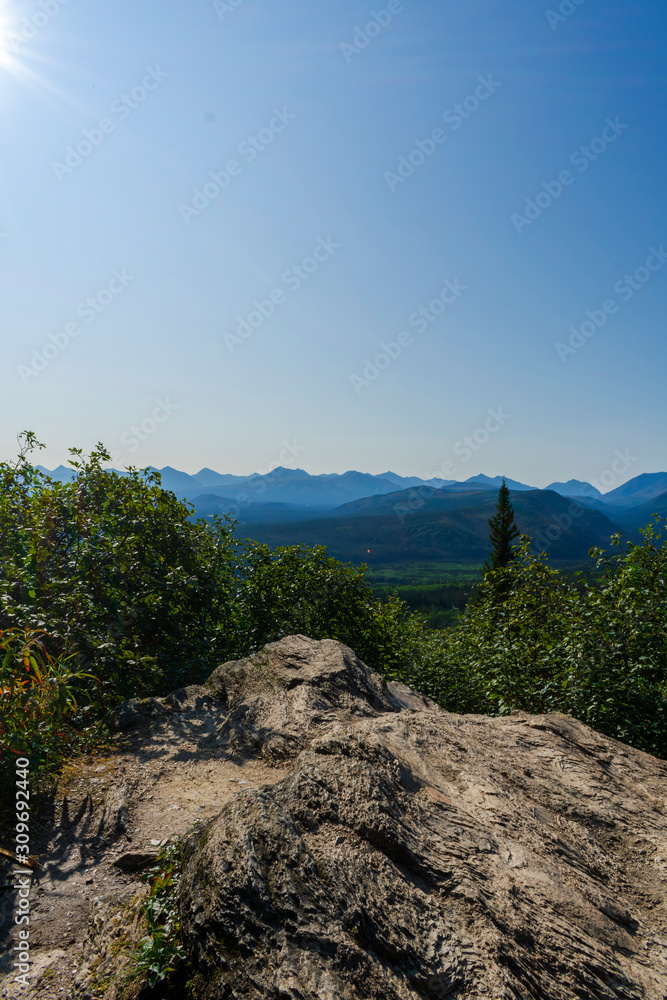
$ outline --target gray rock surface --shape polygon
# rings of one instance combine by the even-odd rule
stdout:
[[[215,670],[208,680],[208,686],[227,707],[229,714],[226,725],[230,744],[239,752],[254,748],[261,750],[264,757],[279,761],[291,759],[326,727],[345,720],[352,721],[396,710],[398,706],[381,678],[367,668],[349,648],[331,640],[318,642],[297,635],[269,645],[253,656],[225,664]]]
[[[342,644],[292,636],[215,670],[207,685],[183,688],[164,699],[137,700],[118,709],[117,751],[89,762],[77,761],[64,771],[43,876],[34,888],[34,981],[28,990],[17,989],[0,966],[0,997],[25,1000],[318,1000],[665,1000],[667,993],[667,764],[598,734],[566,716],[517,714],[504,719],[451,715],[401,684],[387,684]],[[188,962],[154,994],[131,976],[131,951],[146,932],[140,909],[147,888],[121,862],[124,853],[146,860],[163,843],[183,833],[186,837],[178,904]]]
[[[142,870],[156,863],[158,859],[158,851],[127,851],[118,856],[113,862],[114,866],[126,872],[133,872]]]
[[[602,736],[568,717],[518,715],[502,719],[452,716],[402,688],[390,689],[342,645],[293,637],[267,647],[258,656],[217,668],[209,683],[230,708],[230,730],[271,752],[295,756],[289,775],[268,789],[241,792],[188,844],[179,904],[197,997],[284,1000],[416,1000],[420,998],[664,998],[667,994],[667,768],[664,763]]]

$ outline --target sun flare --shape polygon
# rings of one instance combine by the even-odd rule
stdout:
[[[7,4],[0,3],[0,68],[16,73],[20,72],[21,63],[19,57],[23,40],[16,17],[10,14]]]
[[[56,89],[51,81],[51,69],[56,65],[51,58],[45,55],[44,48],[40,43],[43,30],[47,28],[60,11],[61,7],[59,0],[42,0],[38,8],[25,15],[18,13],[13,0],[0,0],[0,79],[4,73],[10,74],[37,94],[67,102],[67,97]]]

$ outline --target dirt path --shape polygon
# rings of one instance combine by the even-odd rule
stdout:
[[[118,751],[107,755],[82,758],[62,771],[51,820],[36,830],[36,849],[46,856],[30,891],[31,925],[31,986],[26,989],[14,981],[12,945],[17,941],[13,917],[16,892],[4,890],[0,902],[0,918],[5,946],[0,964],[0,996],[1,1000],[61,998],[96,998],[102,995],[84,990],[76,983],[82,964],[86,936],[97,911],[108,899],[145,891],[137,872],[122,871],[114,862],[129,852],[157,853],[159,847],[190,830],[196,822],[210,820],[238,791],[268,787],[286,775],[285,767],[272,767],[248,755],[230,756],[220,731],[227,713],[200,689],[191,688],[175,707],[174,699],[148,699],[145,723],[117,738]],[[9,863],[0,882],[10,882],[13,868]]]

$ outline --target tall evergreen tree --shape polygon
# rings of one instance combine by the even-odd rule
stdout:
[[[520,533],[515,521],[513,508],[510,497],[510,491],[503,477],[502,485],[499,490],[496,509],[496,513],[489,519],[490,537],[492,548],[490,555],[490,564],[485,565],[487,569],[494,570],[506,568],[515,558],[514,541],[518,538]]]

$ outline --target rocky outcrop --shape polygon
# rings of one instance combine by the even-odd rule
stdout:
[[[385,683],[342,644],[295,636],[267,646],[257,655],[218,667],[205,686],[182,689],[167,698],[129,704],[116,715],[122,749],[108,775],[106,836],[120,835],[111,820],[126,808],[127,840],[136,828],[156,838],[169,835],[173,816],[188,828],[178,902],[187,963],[159,996],[211,1000],[431,1000],[451,997],[508,1000],[663,1000],[667,995],[667,765],[560,715],[517,715],[500,719],[450,714],[401,685]],[[126,864],[108,870],[125,869],[124,880],[95,902],[83,970],[77,974],[75,996],[96,998],[103,968],[107,998],[132,995],[114,974],[125,912],[132,914],[132,940],[140,934],[135,903],[141,887]],[[151,850],[136,837],[127,850]]]
[[[179,905],[199,997],[264,997],[276,1000],[363,998],[386,1000],[451,997],[508,998],[664,998],[667,988],[667,769],[662,762],[598,735],[572,719],[556,715],[497,719],[453,716],[422,700],[407,708],[405,692],[388,688],[343,646],[296,637],[268,646],[259,657],[218,668],[211,681],[216,691],[226,691],[232,711],[243,712],[265,745],[300,750],[289,775],[270,789],[242,792],[188,845]]]

